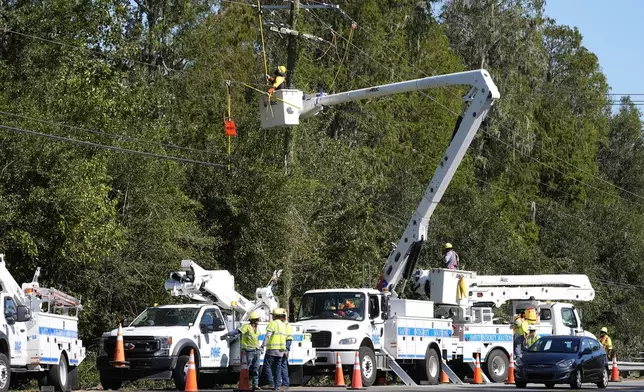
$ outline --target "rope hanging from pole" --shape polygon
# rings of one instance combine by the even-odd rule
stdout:
[[[329,89],[330,90],[332,89],[342,67],[343,62],[345,61],[348,53],[350,43],[351,44],[353,33],[357,27],[357,24],[354,22],[352,22],[349,35],[347,42],[347,43],[343,57],[340,62],[338,69],[330,86]]]
[[[224,119],[225,127],[225,133],[228,139],[228,161],[227,167],[229,171],[231,167],[230,161],[231,151],[231,137],[237,135],[236,130],[236,126],[234,122],[231,117],[231,82],[226,80],[227,102],[227,115]]]
[[[262,12],[263,12],[261,7],[260,0],[257,0],[258,14],[259,23],[261,40],[263,56],[265,75],[268,75],[267,58],[265,48],[264,36],[263,31]]]

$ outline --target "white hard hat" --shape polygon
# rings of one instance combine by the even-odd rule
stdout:
[[[535,331],[537,330],[537,326],[535,325],[529,325],[528,330],[531,331]]]

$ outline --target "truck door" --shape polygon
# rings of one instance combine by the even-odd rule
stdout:
[[[17,365],[26,366],[28,355],[27,346],[26,322],[18,322],[17,310],[17,306],[13,298],[5,293],[2,300],[4,317],[2,324],[4,332],[9,340],[9,346],[11,366]]]
[[[579,319],[577,313],[573,307],[569,306],[562,306],[560,309],[561,322],[557,324],[562,326],[562,331],[552,331],[556,334],[565,335],[583,335],[583,330],[580,326]]]
[[[381,341],[383,337],[384,333],[384,320],[382,319],[382,315],[380,307],[381,299],[381,295],[369,295],[368,306],[368,316],[371,323],[371,339],[375,350],[379,350],[381,347]]]
[[[230,363],[230,355],[228,343],[220,339],[222,335],[226,333],[226,329],[223,316],[218,308],[207,308],[204,312],[199,322],[200,334],[201,367],[208,368],[229,367]]]

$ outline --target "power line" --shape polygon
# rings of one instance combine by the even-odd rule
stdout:
[[[141,151],[121,148],[114,146],[106,145],[69,138],[61,136],[43,133],[38,132],[22,128],[0,124],[0,128],[16,133],[26,134],[32,136],[43,137],[62,142],[76,144],[88,147],[92,147],[136,155],[140,155],[158,159],[169,160],[183,163],[201,165],[211,167],[219,167],[226,168],[227,164],[222,164],[207,162],[184,158]]]
[[[209,151],[190,148],[173,144],[168,144],[159,142],[155,142],[119,134],[114,134],[96,130],[92,130],[59,122],[41,119],[21,114],[8,112],[0,110],[0,115],[4,115],[16,117],[33,121],[54,126],[57,126],[85,132],[93,134],[115,138],[155,146],[159,146],[193,152],[197,153],[219,155],[218,153],[210,153]]]

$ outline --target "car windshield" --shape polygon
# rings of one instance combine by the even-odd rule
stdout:
[[[175,326],[187,326],[194,323],[199,312],[199,308],[190,308],[155,307],[151,308],[148,308],[135,319],[130,326],[134,327],[157,326],[162,326],[166,327]]]
[[[361,293],[351,292],[328,292],[324,293],[311,293],[305,294],[302,298],[298,316],[298,321],[314,319],[344,319],[360,321],[364,319],[365,307],[365,295]]]
[[[562,353],[576,353],[579,351],[580,339],[576,338],[554,338],[542,337],[528,350],[531,352]]]

